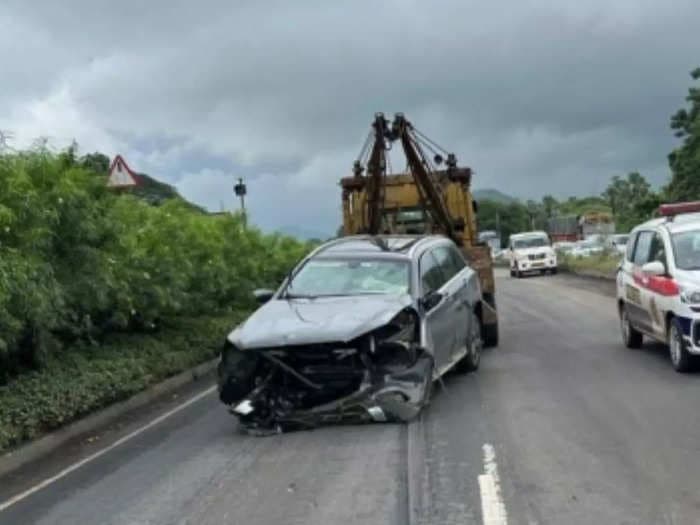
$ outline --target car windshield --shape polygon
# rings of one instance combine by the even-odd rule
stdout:
[[[675,234],[672,237],[675,260],[676,267],[682,270],[700,270],[700,230],[694,230]]]
[[[517,239],[513,239],[513,245],[514,249],[522,249],[539,247],[548,246],[549,242],[547,238],[540,236],[532,236],[534,237],[529,237]]]
[[[313,259],[307,262],[295,276],[287,287],[285,295],[289,297],[315,297],[372,294],[403,294],[409,291],[409,275],[410,267],[408,261],[391,260],[346,258],[338,259]]]

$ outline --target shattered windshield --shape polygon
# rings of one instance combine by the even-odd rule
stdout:
[[[693,230],[672,235],[673,247],[675,254],[675,261],[676,267],[682,270],[700,270],[700,230]]]
[[[370,260],[353,258],[339,259],[318,259],[308,261],[296,275],[287,287],[285,295],[289,297],[312,297],[375,294],[399,294],[408,293],[410,280],[409,275],[410,267],[408,261],[386,260]]]
[[[540,236],[532,237],[517,239],[513,240],[513,249],[523,249],[541,247],[545,246],[549,246],[549,242],[547,238]]]

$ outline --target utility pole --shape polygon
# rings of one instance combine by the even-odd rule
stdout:
[[[245,197],[247,193],[247,188],[244,183],[242,178],[238,178],[238,183],[234,185],[234,194],[240,198],[240,203],[242,214],[244,228],[247,224],[247,221],[245,205]]]

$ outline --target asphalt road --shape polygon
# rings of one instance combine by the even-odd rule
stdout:
[[[672,370],[662,347],[649,345],[635,352],[622,347],[610,290],[592,281],[573,281],[563,276],[511,279],[501,273],[497,282],[502,341],[500,348],[485,352],[478,374],[448,377],[419,421],[408,426],[378,425],[327,428],[266,438],[244,437],[212,393],[0,512],[1,524],[224,524],[268,525],[285,524],[578,524],[696,524],[700,522],[700,409],[700,375],[679,375]],[[121,429],[73,447],[0,482],[0,504],[154,418],[159,411],[175,407],[194,392],[183,392],[182,397],[125,422]]]

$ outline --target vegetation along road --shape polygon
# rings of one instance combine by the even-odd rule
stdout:
[[[130,418],[88,442],[71,444],[48,459],[0,480],[0,523],[56,524],[93,523],[239,523],[243,524],[410,523],[570,523],[697,523],[700,497],[693,488],[700,465],[696,432],[700,417],[695,407],[700,385],[695,375],[680,375],[672,370],[662,348],[653,344],[632,352],[621,345],[610,286],[566,276],[513,279],[500,272],[497,283],[503,330],[501,347],[487,352],[477,375],[449,376],[419,420],[407,426],[388,424],[326,428],[265,438],[247,437],[237,432],[235,421],[221,406],[209,384],[195,385]]]

